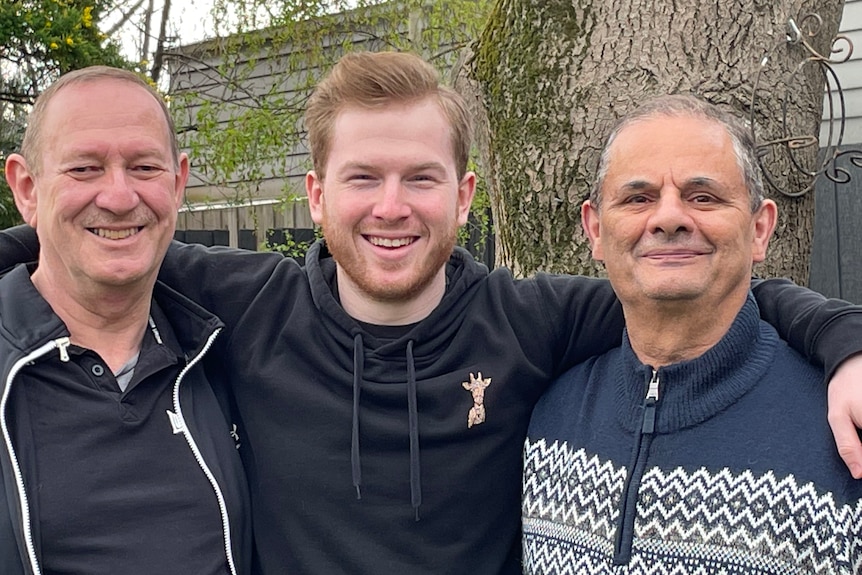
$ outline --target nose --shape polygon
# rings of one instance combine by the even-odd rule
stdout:
[[[687,206],[681,194],[680,190],[672,186],[666,186],[661,191],[649,220],[649,231],[654,234],[661,233],[667,236],[673,236],[680,233],[693,231],[693,222]]]
[[[123,214],[134,210],[140,203],[141,199],[133,184],[134,179],[129,175],[123,166],[107,168],[102,179],[103,185],[95,200],[96,206],[100,208],[116,214]]]
[[[399,178],[391,177],[383,180],[380,190],[372,211],[372,215],[377,218],[387,221],[394,221],[408,217],[411,213],[411,209],[407,197],[408,192]]]

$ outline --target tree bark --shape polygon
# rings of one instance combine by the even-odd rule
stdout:
[[[158,82],[163,65],[164,57],[165,45],[167,41],[167,29],[171,7],[172,0],[164,0],[158,37],[155,51],[153,57],[153,61],[151,69],[150,76],[153,82]]]
[[[603,141],[616,119],[648,97],[670,93],[692,92],[754,120],[757,141],[768,141],[790,135],[818,136],[823,99],[823,77],[816,64],[805,65],[797,74],[791,74],[809,55],[801,45],[786,42],[788,20],[792,18],[799,24],[807,13],[817,12],[823,23],[817,35],[807,39],[819,53],[827,55],[840,22],[843,0],[504,0],[498,1],[468,67],[481,104],[479,132],[480,155],[491,193],[496,228],[498,262],[525,276],[537,270],[592,274],[601,273],[600,265],[592,260],[588,244],[581,231],[579,209],[592,184]],[[802,284],[807,282],[814,209],[813,192],[792,200],[767,189],[767,193],[778,201],[781,215],[767,262],[758,268],[759,275],[789,277]],[[772,149],[763,159],[774,179],[787,190],[799,192],[811,184],[811,176],[793,171],[787,155]],[[815,171],[817,145],[796,152],[799,163]],[[765,53],[772,53],[761,74],[752,112],[753,85]],[[782,99],[787,98],[787,128],[782,127]]]

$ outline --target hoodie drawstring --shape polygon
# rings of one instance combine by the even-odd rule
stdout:
[[[413,340],[408,342],[406,355],[408,372],[407,390],[408,396],[408,420],[410,455],[410,477],[411,505],[414,509],[416,521],[419,521],[419,508],[422,502],[418,415],[417,386],[413,353]],[[351,457],[352,480],[357,494],[357,499],[361,499],[361,463],[359,437],[359,416],[360,396],[364,367],[364,355],[362,335],[358,332],[354,337],[353,403],[352,416]]]
[[[361,467],[359,437],[359,412],[361,384],[364,367],[363,340],[361,334],[357,333],[354,338],[354,358],[353,381],[353,399],[352,422],[351,455],[352,481],[357,493],[357,499],[361,499]]]
[[[407,384],[408,400],[408,417],[410,452],[410,472],[411,504],[415,512],[415,519],[419,522],[419,509],[422,499],[418,421],[417,388],[413,352],[413,341],[409,340],[407,347],[407,356],[408,378]]]

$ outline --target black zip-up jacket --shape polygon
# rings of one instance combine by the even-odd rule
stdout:
[[[251,545],[248,493],[242,467],[227,424],[230,406],[213,392],[200,361],[224,327],[219,319],[165,286],[156,284],[154,299],[169,321],[188,358],[186,366],[177,381],[166,383],[173,386],[176,426],[182,428],[190,450],[198,452],[200,465],[208,475],[214,494],[213,501],[222,517],[226,556],[232,575],[242,575],[250,571]],[[34,518],[30,516],[24,478],[28,466],[19,463],[19,455],[33,449],[33,445],[13,444],[11,431],[13,414],[9,412],[8,400],[11,388],[16,384],[16,375],[29,362],[49,353],[58,353],[58,346],[67,345],[69,333],[56,314],[33,314],[36,307],[23,300],[29,276],[26,266],[20,266],[0,279],[0,421],[2,432],[0,452],[0,571],[3,575],[37,575],[41,573],[39,541],[32,536]]]
[[[520,574],[520,502],[522,449],[531,410],[549,382],[577,363],[621,344],[624,317],[607,280],[544,274],[518,281],[505,269],[490,271],[457,248],[447,264],[447,291],[433,313],[403,333],[391,337],[370,331],[345,313],[334,291],[335,264],[320,241],[308,251],[305,268],[276,254],[173,244],[162,267],[161,279],[220,316],[228,327],[210,358],[225,362],[220,372],[233,378],[233,392],[245,429],[242,453],[251,488],[258,571],[266,575],[405,574]],[[800,351],[825,363],[828,373],[847,356],[862,349],[862,310],[777,279],[761,283],[754,289],[764,316]],[[10,262],[0,256],[0,269]]]

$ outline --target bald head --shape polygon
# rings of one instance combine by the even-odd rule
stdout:
[[[38,97],[30,114],[21,147],[21,154],[25,159],[32,173],[37,176],[42,170],[41,156],[44,142],[43,126],[47,111],[51,103],[59,92],[70,86],[109,80],[125,82],[139,87],[149,93],[158,104],[165,122],[175,169],[178,165],[179,157],[179,148],[175,132],[174,124],[164,99],[154,88],[138,75],[130,71],[107,66],[92,66],[64,74]]]

